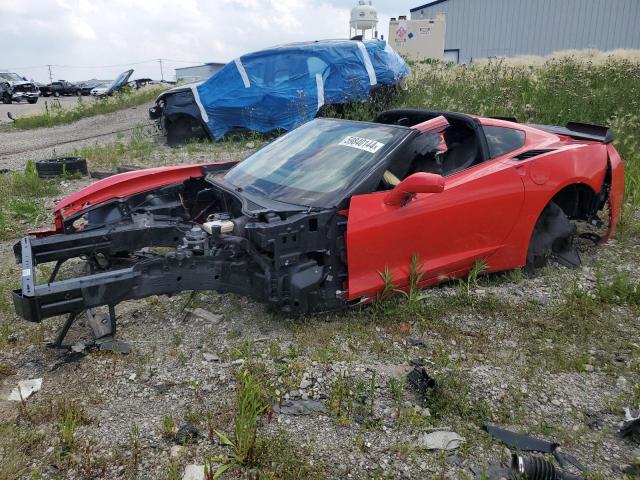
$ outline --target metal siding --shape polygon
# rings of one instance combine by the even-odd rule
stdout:
[[[518,55],[522,54],[545,55],[559,50],[593,48],[608,50],[619,48],[640,48],[640,28],[636,27],[640,16],[640,0],[448,0],[431,6],[412,12],[411,18],[434,18],[437,13],[445,13],[446,19],[445,49],[460,49],[460,62],[467,62],[472,58],[476,59],[496,55]]]

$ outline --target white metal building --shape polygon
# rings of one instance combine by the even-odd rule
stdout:
[[[222,68],[226,64],[220,63],[209,62],[202,65],[178,68],[175,69],[176,77],[176,81],[195,82],[205,80]]]
[[[411,19],[435,18],[440,12],[446,15],[445,59],[466,63],[478,58],[497,56],[512,56],[525,54],[544,55],[560,50],[593,48],[605,51],[621,48],[640,48],[640,0],[433,0],[411,10]]]

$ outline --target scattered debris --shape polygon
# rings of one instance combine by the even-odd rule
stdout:
[[[218,362],[220,361],[220,357],[217,355],[209,353],[204,353],[203,356],[206,362]]]
[[[182,480],[205,480],[204,465],[200,465],[190,464],[185,467],[185,470],[183,475]]]
[[[326,413],[326,408],[320,401],[314,400],[289,400],[281,403],[276,403],[273,408],[274,413],[289,415],[310,415],[316,413]]]
[[[18,382],[18,386],[12,390],[10,394],[7,399],[10,401],[22,401],[27,399],[34,393],[40,390],[42,385],[42,378],[35,378],[37,379],[23,380]]]
[[[484,425],[483,428],[486,432],[501,441],[509,447],[523,451],[527,451],[545,453],[551,453],[559,446],[558,444],[534,438],[527,435],[520,434],[506,430],[496,426],[488,425]]]
[[[570,465],[582,472],[586,469],[575,457],[560,450],[558,443],[535,438],[490,425],[484,425],[483,429],[509,447],[522,451],[552,454],[562,469]],[[575,480],[581,478],[572,474],[558,470],[543,457],[524,457],[513,454],[511,468],[508,472],[507,478],[526,478],[530,480],[554,480],[571,479]],[[489,478],[502,478],[494,476]]]
[[[191,315],[197,318],[216,324],[220,323],[223,318],[222,314],[215,314],[203,309],[198,307],[192,310],[187,310]]]
[[[197,428],[190,424],[185,424],[178,430],[175,436],[175,441],[177,445],[182,445],[195,442],[199,434]]]
[[[625,420],[620,428],[619,432],[624,438],[629,436],[635,440],[636,442],[640,442],[640,411],[632,412],[629,408],[625,408]]]
[[[79,157],[61,157],[57,158],[45,159],[36,161],[36,170],[40,178],[51,178],[64,175],[74,175],[76,174],[86,176],[88,172],[86,159]]]
[[[464,439],[454,432],[446,431],[437,431],[421,435],[418,439],[419,446],[432,450],[456,450],[464,440]]]
[[[436,383],[434,379],[427,373],[426,369],[422,366],[416,366],[412,371],[407,374],[407,379],[408,383],[414,387],[418,391],[422,397],[426,397],[429,391],[436,388]]]
[[[126,342],[117,340],[109,336],[95,340],[95,343],[99,350],[104,351],[111,351],[115,353],[127,354],[131,353],[132,349],[131,345]]]

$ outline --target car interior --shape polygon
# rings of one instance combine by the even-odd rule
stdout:
[[[466,169],[482,162],[484,158],[479,138],[472,118],[462,115],[443,112],[403,110],[395,110],[380,114],[375,121],[379,123],[413,126],[441,115],[445,117],[450,124],[441,134],[426,132],[417,135],[407,149],[396,157],[388,167],[384,174],[381,189],[391,189],[405,178],[416,172],[425,172],[448,176]]]

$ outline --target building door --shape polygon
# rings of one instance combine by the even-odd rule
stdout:
[[[459,63],[459,49],[445,49],[444,52],[444,61],[446,62]]]

